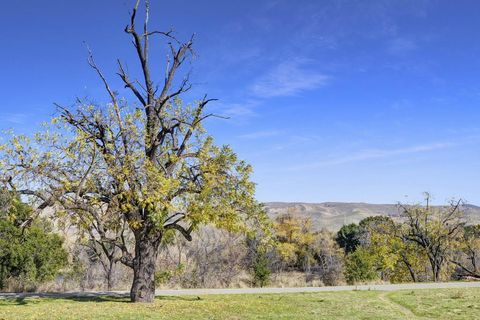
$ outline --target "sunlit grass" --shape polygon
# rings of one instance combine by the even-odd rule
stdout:
[[[134,304],[129,302],[127,298],[70,298],[66,299],[34,298],[0,300],[0,319],[173,319],[321,319],[418,319],[422,318],[437,319],[477,319],[480,314],[480,288],[465,289],[411,290],[392,292],[368,291],[352,291],[344,292],[247,295],[222,295],[171,297],[160,297],[152,304]]]

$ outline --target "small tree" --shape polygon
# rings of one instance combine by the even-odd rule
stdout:
[[[263,287],[267,285],[270,279],[271,271],[269,265],[269,260],[266,253],[264,249],[258,247],[253,258],[251,269],[252,269],[253,281],[253,285],[256,286]]]
[[[245,242],[247,250],[247,254],[245,257],[245,262],[252,279],[252,284],[255,286],[264,287],[269,283],[271,274],[275,264],[277,251],[275,246],[274,239],[271,234],[272,228],[271,221],[265,224],[265,228],[254,231],[245,238]]]
[[[149,30],[149,4],[146,0],[143,25],[140,31],[137,27],[137,17],[141,0],[137,0],[125,31],[132,39],[142,78],[141,82],[131,78],[120,60],[118,74],[124,85],[136,99],[136,103],[129,103],[114,91],[90,53],[88,61],[101,80],[109,99],[106,107],[79,100],[73,109],[59,106],[60,116],[53,120],[53,127],[31,139],[23,136],[14,136],[10,142],[0,147],[3,151],[0,163],[0,172],[7,187],[29,197],[30,202],[39,210],[49,207],[55,208],[57,216],[66,218],[80,230],[87,230],[97,241],[115,246],[120,252],[120,262],[133,269],[133,280],[130,299],[135,302],[150,302],[154,300],[156,261],[160,244],[167,233],[178,232],[188,240],[192,240],[192,232],[203,224],[209,223],[233,231],[244,231],[254,223],[261,223],[264,219],[264,212],[254,198],[255,185],[250,181],[251,167],[237,157],[229,146],[216,146],[203,127],[204,120],[216,115],[204,111],[212,100],[206,96],[186,106],[179,97],[191,89],[188,74],[178,80],[177,75],[183,65],[193,54],[193,36],[185,42],[178,40],[172,31]],[[161,79],[155,82],[155,74],[150,66],[150,49],[152,37],[161,37],[166,40],[167,58]],[[129,234],[133,239],[130,245]]]

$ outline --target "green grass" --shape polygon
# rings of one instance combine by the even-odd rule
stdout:
[[[0,319],[132,319],[229,319],[233,320],[248,319],[392,319],[480,319],[480,288],[465,289],[411,290],[391,292],[369,291],[352,291],[344,292],[247,295],[215,295],[196,297],[160,297],[152,304],[133,304],[122,298],[71,298],[65,299],[35,298],[0,300]]]

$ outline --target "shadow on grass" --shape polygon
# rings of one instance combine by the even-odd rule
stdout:
[[[106,294],[91,293],[93,294],[70,295],[63,293],[59,294],[45,293],[39,293],[35,294],[27,294],[18,296],[4,297],[0,301],[0,307],[3,303],[7,304],[18,305],[37,304],[43,302],[66,301],[98,303],[107,302],[131,304],[131,302],[128,294],[116,294],[112,293]],[[198,296],[158,296],[154,299],[157,301],[198,301],[203,300]]]

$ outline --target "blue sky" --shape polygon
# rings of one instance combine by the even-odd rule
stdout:
[[[453,197],[461,197],[472,203],[480,204],[480,45],[478,40],[480,3],[476,1],[413,1],[276,0],[254,1],[187,0],[167,1],[152,0],[151,25],[163,30],[173,26],[179,37],[187,37],[195,31],[197,57],[190,67],[195,88],[193,94],[201,96],[205,93],[221,100],[210,107],[213,112],[230,116],[230,120],[210,120],[206,126],[219,142],[231,144],[240,156],[254,166],[258,198],[262,201],[297,201],[312,202],[335,201],[386,203],[420,200],[422,191],[430,191],[437,203],[441,203]],[[134,0],[71,1],[55,0],[3,2],[0,17],[0,65],[2,71],[0,97],[0,127],[28,133],[54,113],[53,101],[70,106],[76,97],[88,97],[99,102],[106,100],[101,84],[86,63],[85,40],[93,50],[98,63],[115,85],[115,60],[120,57],[133,71],[137,65],[128,36],[123,33]],[[160,77],[164,53],[159,46],[154,52]]]

